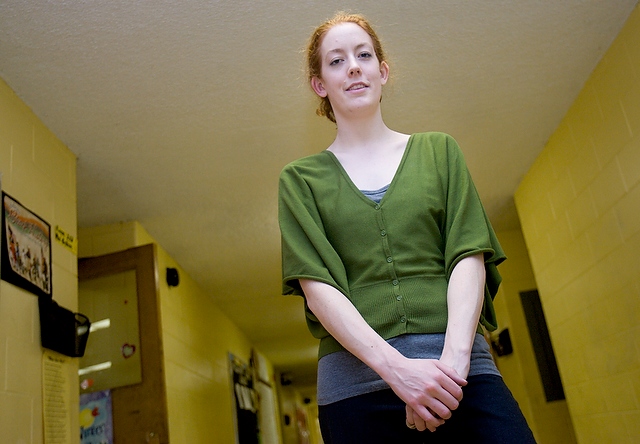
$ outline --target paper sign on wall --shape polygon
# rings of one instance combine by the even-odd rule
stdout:
[[[70,358],[45,349],[43,356],[43,406],[44,428],[44,444],[60,444],[70,442],[70,423],[71,423],[69,406],[70,398],[69,364]]]
[[[73,253],[77,255],[77,238],[66,232],[60,227],[56,225],[54,235],[55,240]]]

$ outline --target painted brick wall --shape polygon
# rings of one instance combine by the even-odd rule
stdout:
[[[52,229],[57,225],[72,236],[76,237],[76,158],[39,120],[0,78],[0,172],[2,176],[2,189],[51,225]],[[42,403],[42,354],[37,297],[2,280],[0,287],[0,433],[2,442],[35,444],[43,442]],[[77,256],[53,240],[52,247],[52,279],[54,299],[67,308],[77,308]],[[71,422],[68,429],[70,443],[79,442],[78,407],[78,384],[72,384],[69,391]],[[65,367],[69,377],[77,379],[77,360],[71,359]]]
[[[640,267],[637,257],[640,250],[640,10],[636,8],[623,29],[593,73],[569,111],[516,192],[515,200],[549,326],[578,442],[583,443],[631,443],[640,440]]]

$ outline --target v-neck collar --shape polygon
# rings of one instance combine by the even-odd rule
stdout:
[[[363,200],[371,206],[378,207],[382,206],[387,199],[388,195],[392,193],[399,176],[400,175],[411,148],[414,137],[414,134],[411,134],[406,144],[403,155],[394,175],[391,182],[388,185],[388,189],[380,202],[381,203],[376,203],[365,195],[355,184],[333,152],[329,151],[328,149],[324,150],[335,163],[340,173],[353,191]]]

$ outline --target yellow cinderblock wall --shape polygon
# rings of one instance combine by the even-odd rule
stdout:
[[[161,319],[167,394],[170,441],[177,443],[235,443],[233,412],[234,402],[228,363],[228,353],[232,353],[245,362],[249,363],[252,347],[246,336],[217,308],[211,295],[205,294],[190,277],[161,247],[157,245],[157,253]],[[79,230],[80,257],[96,256],[132,247],[156,242],[139,223],[133,222]],[[180,279],[179,286],[170,288],[165,281],[166,267],[178,268]],[[272,367],[269,373],[273,375]]]
[[[76,158],[42,123],[0,78],[0,169],[3,190],[51,225],[52,231],[57,225],[71,235],[76,236]],[[37,297],[1,280],[0,292],[0,441],[10,443],[43,443],[42,401],[42,354]],[[52,239],[52,295],[59,304],[70,309],[77,309],[77,256]],[[79,404],[78,384],[72,384],[67,391],[71,420],[67,433],[70,444],[79,442],[78,408]],[[78,360],[69,358],[63,368],[69,378],[77,378]]]
[[[513,350],[512,354],[497,358],[497,364],[507,385],[518,402],[539,444],[569,444],[576,443],[571,419],[565,400],[547,402],[544,392],[520,298],[520,292],[536,289],[537,285],[533,273],[522,233],[518,230],[498,232],[498,236],[508,258],[499,268],[503,280],[498,294],[495,300],[495,307],[499,325],[497,333],[505,329],[509,330]]]
[[[518,188],[515,198],[552,339],[577,437],[579,443],[631,443],[640,441],[640,268],[637,257],[640,250],[640,10],[636,7],[625,26],[591,76],[558,128]]]

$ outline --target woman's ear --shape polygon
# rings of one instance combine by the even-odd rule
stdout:
[[[384,61],[380,63],[380,67],[381,81],[382,85],[386,84],[388,80],[389,76],[389,65],[385,62]]]
[[[327,96],[327,93],[323,85],[321,80],[317,77],[315,76],[310,80],[311,86],[314,91],[318,96],[323,98]]]

